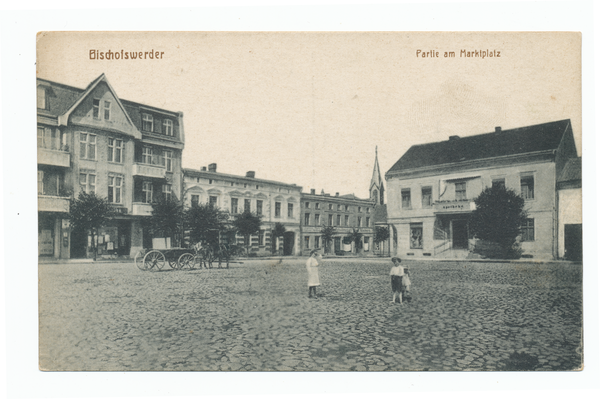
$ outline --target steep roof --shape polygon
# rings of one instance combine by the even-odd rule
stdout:
[[[570,119],[542,124],[464,137],[453,136],[450,140],[432,143],[413,145],[390,169],[387,173],[404,170],[483,159],[537,152],[557,149],[565,132],[571,128]]]
[[[576,181],[582,180],[582,163],[581,156],[577,158],[573,158],[569,160],[563,169],[558,179],[558,183]]]

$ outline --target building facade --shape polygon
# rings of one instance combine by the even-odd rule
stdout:
[[[302,193],[301,203],[302,254],[307,255],[314,249],[325,249],[321,233],[322,227],[331,226],[335,228],[335,234],[328,253],[342,254],[358,251],[354,244],[344,244],[344,238],[357,229],[362,235],[362,248],[357,249],[367,254],[373,253],[372,247],[373,239],[373,214],[374,204],[371,200],[360,199],[352,194],[340,196],[338,192],[333,196],[323,193],[317,195],[313,188],[310,193]]]
[[[250,237],[250,252],[260,256],[280,254],[287,255],[299,255],[301,250],[300,243],[301,232],[300,227],[300,211],[301,187],[291,184],[255,178],[255,171],[247,172],[245,176],[234,175],[217,172],[217,164],[213,163],[206,168],[199,170],[183,168],[185,190],[184,199],[184,204],[187,208],[200,203],[211,203],[220,208],[229,212],[232,217],[245,211],[249,211],[261,216],[262,225],[259,234]],[[275,237],[273,233],[276,223],[280,223],[285,227],[286,231],[283,237]],[[245,246],[244,237],[238,236],[237,241],[238,245]]]
[[[521,194],[525,200],[525,210],[529,216],[522,228],[520,239],[524,255],[537,258],[555,258],[559,256],[558,242],[557,179],[569,159],[577,156],[570,120],[553,122],[503,131],[500,127],[495,132],[461,138],[453,135],[448,141],[412,146],[386,174],[388,193],[388,220],[397,231],[397,246],[395,253],[400,256],[466,257],[473,248],[474,242],[468,223],[469,215],[475,208],[474,200],[484,188],[498,183]]]
[[[570,159],[558,178],[558,208],[559,212],[558,217],[558,257],[578,261],[582,260],[583,255],[582,246],[583,231],[582,226],[582,168],[581,157]]]
[[[103,73],[84,89],[77,88],[43,79],[37,79],[37,107],[39,255],[57,258],[82,257],[89,256],[92,237],[86,232],[72,233],[68,217],[70,199],[78,197],[81,192],[94,193],[107,199],[116,215],[95,235],[99,256],[131,256],[143,248],[151,247],[150,231],[144,225],[152,210],[151,202],[160,197],[180,198],[182,181],[181,156],[184,145],[183,114],[147,105],[120,99]]]

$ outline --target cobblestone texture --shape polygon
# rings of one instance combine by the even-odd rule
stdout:
[[[522,263],[412,262],[413,302],[392,305],[389,277],[390,262],[385,260],[327,259],[320,268],[321,282],[318,299],[307,299],[305,259],[245,261],[222,270],[191,270],[142,272],[131,263],[75,264],[42,264],[39,271],[40,339],[40,368],[44,370],[203,370],[226,371],[274,370],[287,371],[349,370],[370,371],[401,370],[572,370],[582,368],[582,266],[565,263]]]

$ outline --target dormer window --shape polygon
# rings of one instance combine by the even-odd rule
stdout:
[[[40,109],[47,109],[47,92],[45,87],[39,86],[37,88],[37,108]]]
[[[152,132],[153,130],[153,116],[149,114],[144,114],[146,113],[142,114],[142,130]]]
[[[164,119],[163,122],[163,130],[166,136],[172,136],[174,135],[173,130],[173,124],[172,120],[166,119]]]

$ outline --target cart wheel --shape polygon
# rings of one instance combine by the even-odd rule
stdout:
[[[194,261],[194,255],[193,255],[189,253],[183,253],[179,258],[177,262],[177,268],[180,269],[187,268],[185,267],[192,269],[193,267],[192,265]]]
[[[178,260],[176,259],[169,259],[168,262],[169,266],[173,269],[179,269],[178,262]]]
[[[134,261],[136,265],[140,270],[145,271],[147,270],[144,261],[144,257],[146,253],[145,250],[141,250],[137,252],[134,258]]]
[[[160,251],[156,250],[152,250],[145,255],[143,261],[147,271],[155,267],[160,270],[164,267],[165,263],[165,257]]]

